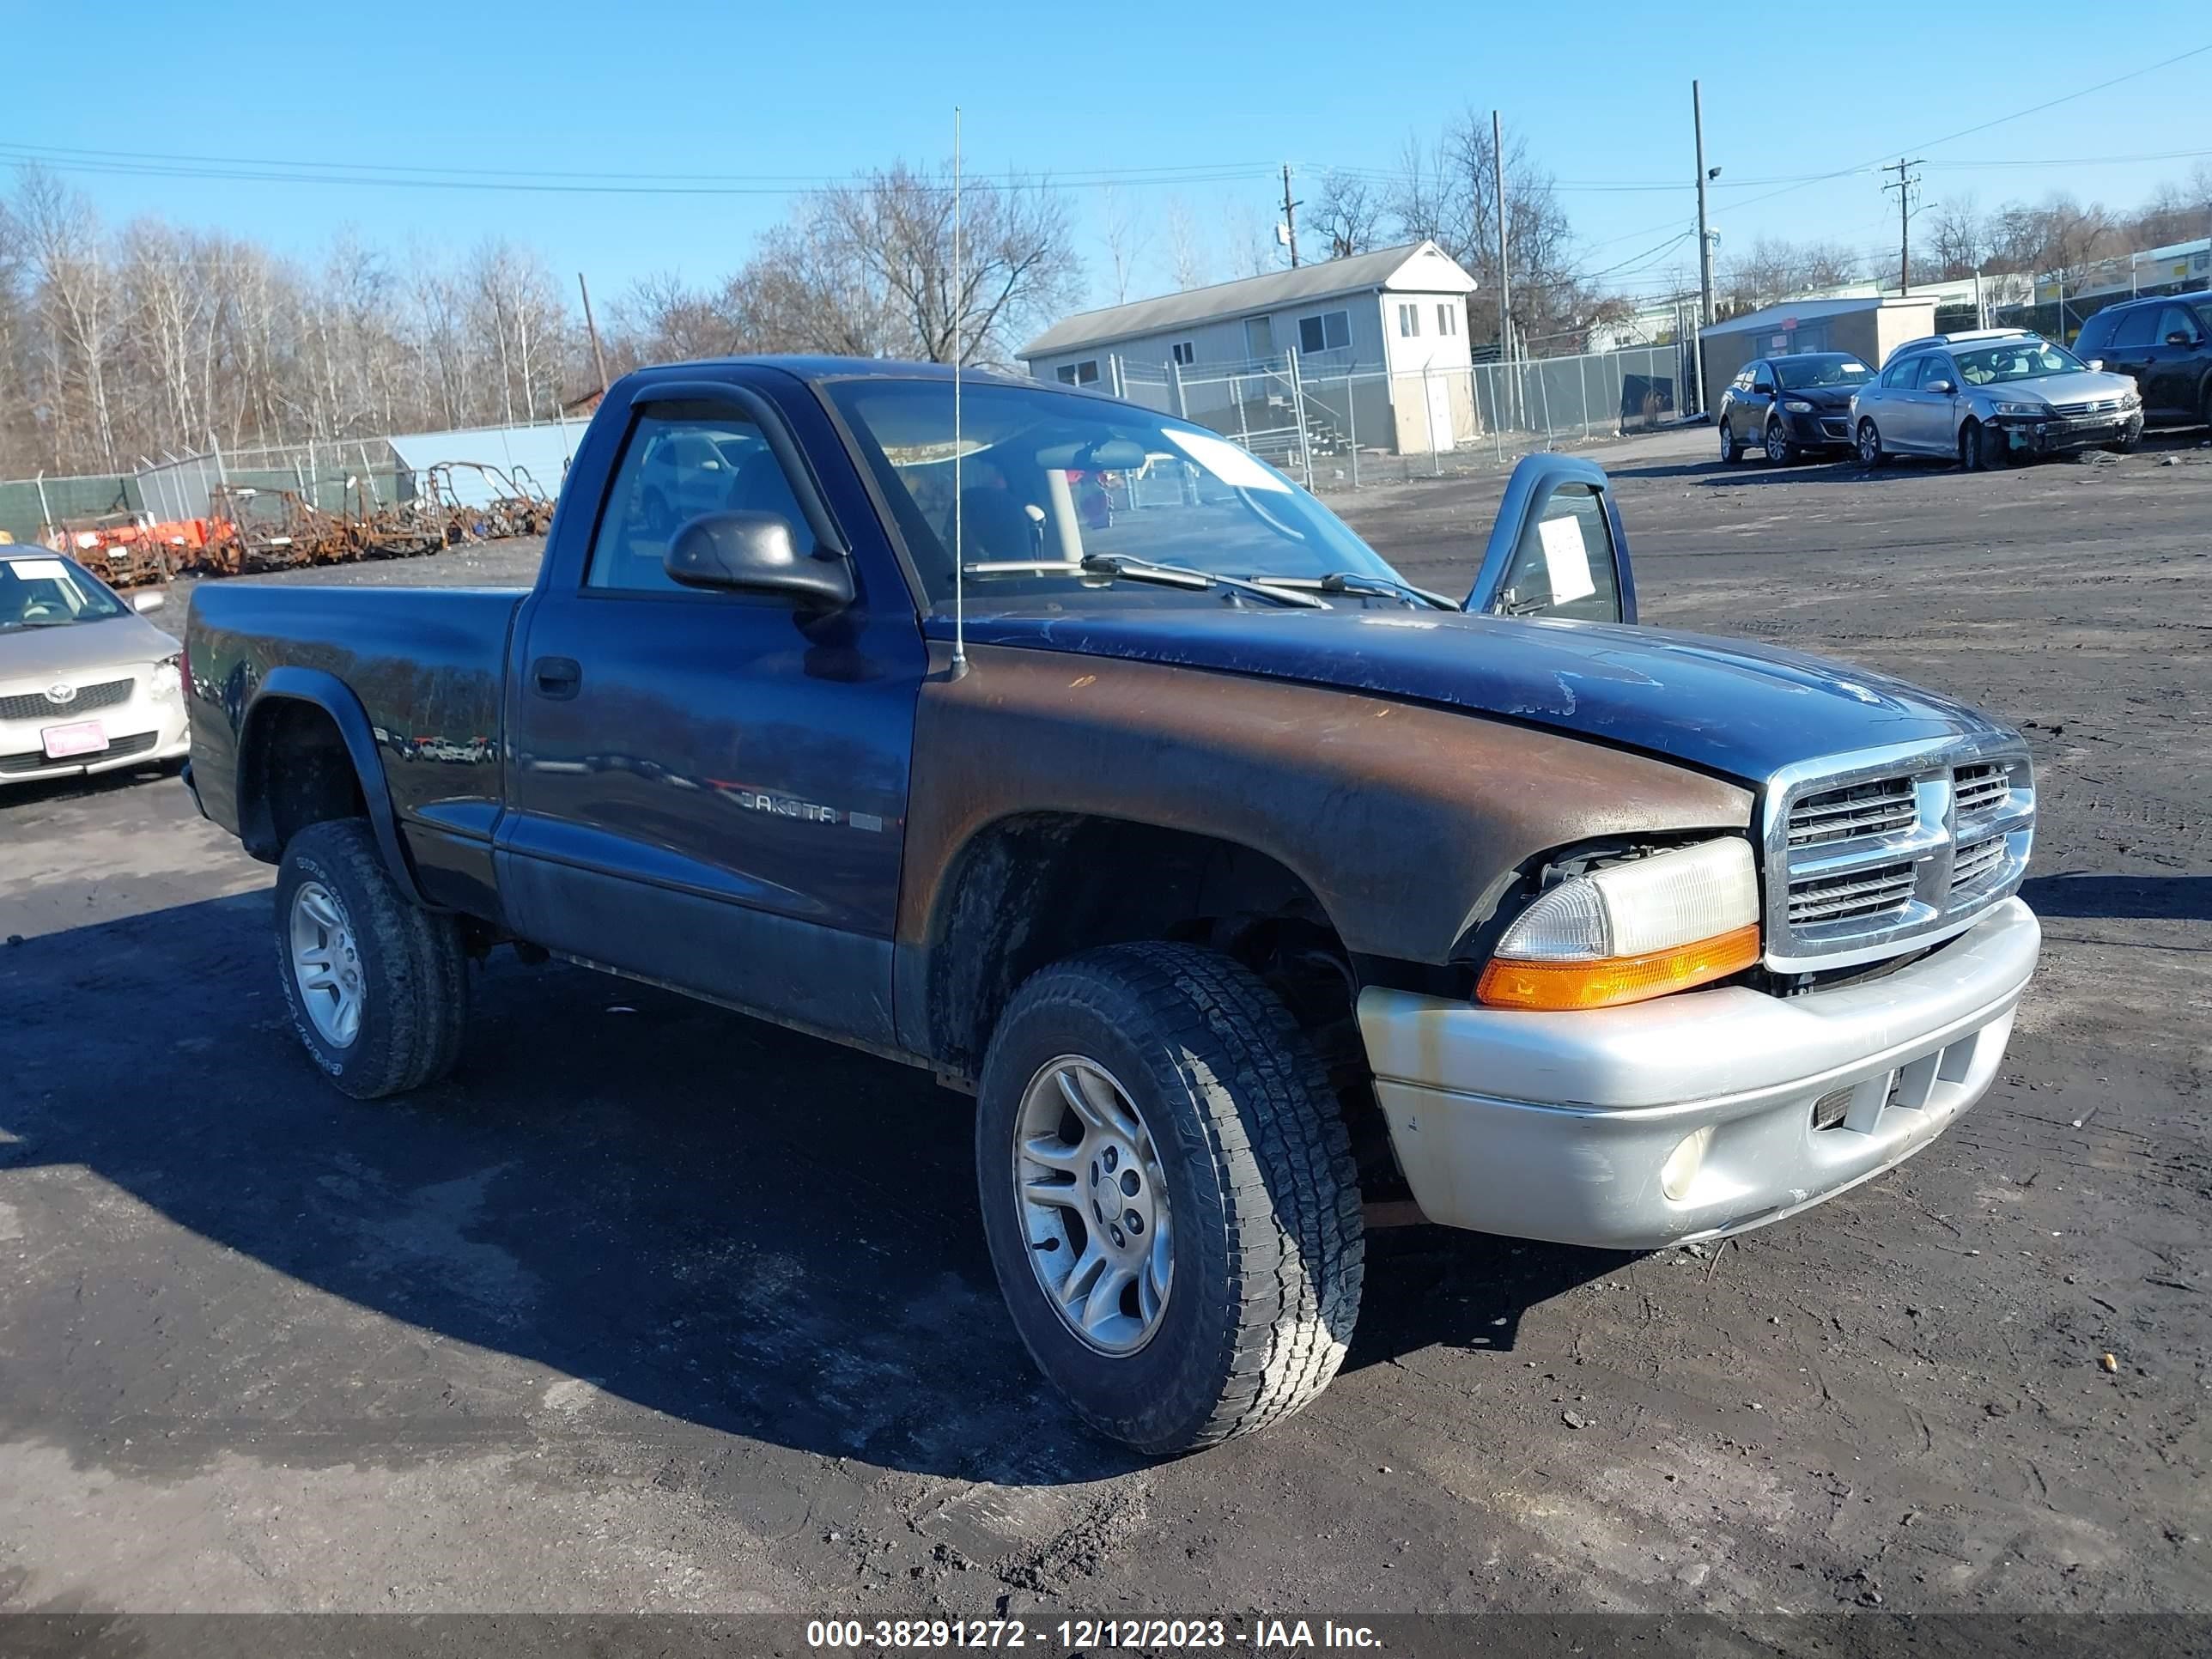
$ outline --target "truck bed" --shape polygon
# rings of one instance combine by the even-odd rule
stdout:
[[[358,701],[380,755],[401,829],[487,838],[501,805],[501,760],[506,653],[523,590],[429,587],[367,588],[236,581],[202,586],[193,595],[186,630],[195,744],[193,784],[210,819],[239,834],[237,759],[244,713],[271,672],[328,675]]]

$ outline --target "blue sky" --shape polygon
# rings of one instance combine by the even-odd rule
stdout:
[[[2212,161],[2212,51],[1988,131],[1936,143],[1960,131],[2212,44],[2212,13],[2197,0],[2154,0],[2089,22],[2081,8],[2019,0],[2002,8],[2002,46],[1961,47],[1993,27],[1973,8],[1826,9],[1797,45],[1773,13],[1742,9],[1717,31],[1711,13],[1638,6],[1367,9],[1304,3],[1230,9],[1126,2],[1119,6],[703,3],[670,8],[503,0],[446,5],[27,5],[0,0],[0,159],[29,146],[112,153],[55,158],[114,222],[143,212],[252,236],[307,259],[345,228],[397,252],[505,234],[538,246],[565,281],[581,269],[607,301],[641,274],[668,269],[703,283],[734,266],[790,204],[779,188],[906,157],[927,161],[949,154],[951,106],[964,107],[968,165],[1097,180],[1107,171],[1155,170],[1115,185],[1117,205],[1152,238],[1132,293],[1169,288],[1164,218],[1180,197],[1224,276],[1275,216],[1273,167],[1292,161],[1309,195],[1324,166],[1395,167],[1409,132],[1427,136],[1459,111],[1496,107],[1559,179],[1591,271],[1615,288],[1650,289],[1691,269],[1691,243],[1638,262],[1694,220],[1689,81],[1704,80],[1708,161],[1724,169],[1712,201],[1724,251],[1765,234],[1893,247],[1896,210],[1871,171],[1809,184],[1794,181],[1898,155],[1925,155],[1924,202],[1972,192],[1984,208],[2061,189],[2124,205]],[[296,173],[315,163],[434,171],[446,180],[554,173],[769,177],[744,193],[628,194],[172,176],[125,171],[185,157],[234,158],[228,170]],[[1075,187],[1096,301],[1107,301],[1101,188]]]

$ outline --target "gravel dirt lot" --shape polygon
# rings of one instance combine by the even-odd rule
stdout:
[[[2044,792],[2031,898],[2046,925],[2045,955],[1999,1085],[1925,1156],[1807,1216],[1720,1247],[1633,1258],[1414,1228],[1376,1236],[1352,1362],[1316,1407],[1273,1432],[1182,1462],[1142,1464],[1075,1430],[1033,1374],[1000,1308],[973,1211],[966,1101],[906,1069],[582,971],[495,961],[477,981],[477,1018],[460,1073],[419,1098],[358,1105],[325,1088],[285,1027],[267,927],[269,872],[196,817],[175,781],[123,779],[0,795],[1,934],[0,1188],[0,1608],[764,1611],[864,1615],[1337,1610],[1694,1610],[1744,1626],[1783,1609],[2210,1611],[2212,1242],[2212,453],[2191,432],[2130,457],[1973,476],[1932,465],[1719,469],[1702,429],[1612,451],[1647,622],[1766,639],[1893,671],[1978,702],[2027,730]],[[1503,476],[1381,486],[1337,504],[1414,581],[1464,587]],[[331,574],[346,581],[526,580],[536,550],[514,544]]]

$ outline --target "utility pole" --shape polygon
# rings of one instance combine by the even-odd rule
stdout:
[[[584,312],[602,396],[609,389],[609,383],[603,352],[593,318],[584,274],[579,271],[578,277]]]
[[[1708,173],[1703,142],[1700,82],[1693,78],[1692,93],[1699,254],[1700,302],[1698,334],[1692,343],[1692,357],[1698,385],[1698,406],[1702,411],[1707,404],[1702,341],[1702,331],[1713,322],[1711,237],[1709,226],[1707,197]]]
[[[1900,218],[1900,295],[1909,293],[1909,228],[1911,189],[1919,182],[1919,175],[1908,173],[1907,170],[1925,158],[1901,158],[1899,163],[1887,165],[1880,170],[1897,173],[1897,180],[1881,186],[1885,191],[1894,190],[1899,193]]]
[[[1291,266],[1295,269],[1299,264],[1295,221],[1295,207],[1303,204],[1291,199],[1291,167],[1285,163],[1282,169],[1284,191],[1283,201],[1285,232]]]
[[[1502,143],[1502,124],[1498,111],[1492,110],[1493,138],[1493,174],[1497,228],[1498,275],[1499,338],[1501,362],[1510,363],[1515,360],[1510,311],[1510,291],[1508,227],[1504,179],[1504,158]]]

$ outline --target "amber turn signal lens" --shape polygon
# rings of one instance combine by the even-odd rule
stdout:
[[[1639,1001],[1723,978],[1756,963],[1761,954],[1759,927],[1755,923],[1703,940],[1637,956],[1579,962],[1543,962],[1493,958],[1485,969],[1476,988],[1477,1000],[1488,1006],[1551,1011],[1588,1010]]]

